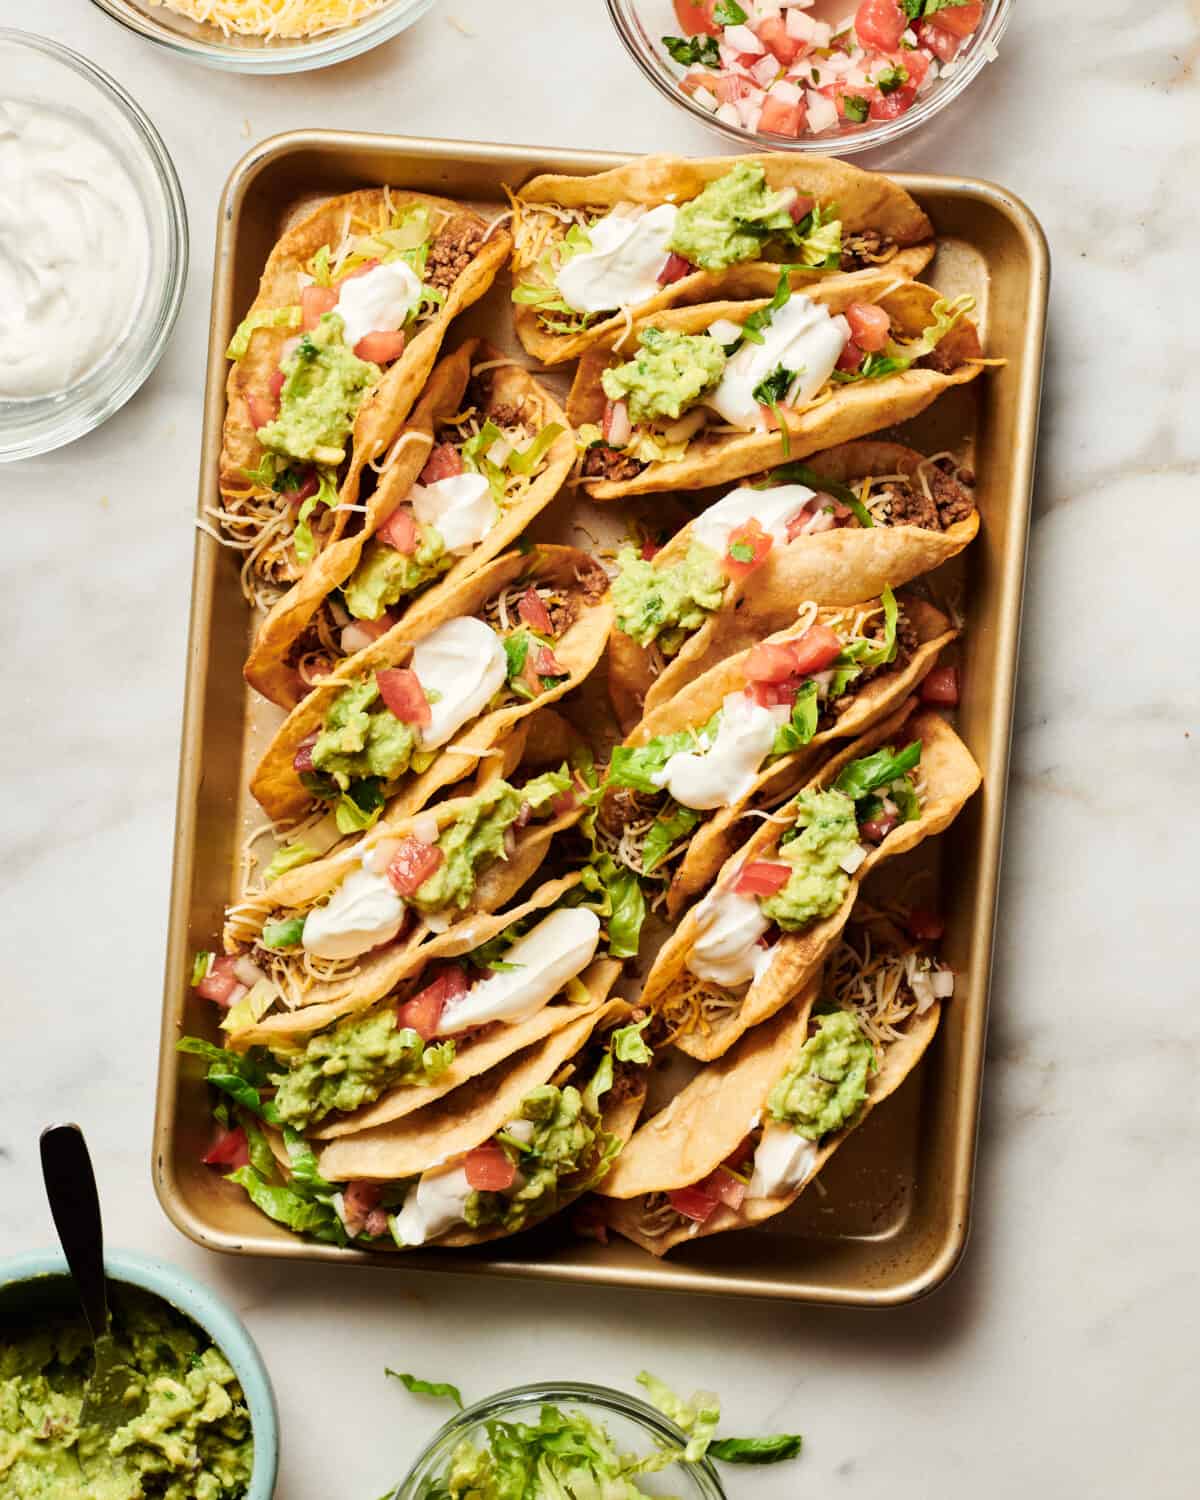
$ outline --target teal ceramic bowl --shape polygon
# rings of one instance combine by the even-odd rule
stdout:
[[[254,1465],[246,1500],[272,1500],[278,1468],[278,1417],[273,1389],[260,1353],[241,1321],[211,1290],[176,1267],[151,1257],[118,1251],[105,1254],[106,1271],[111,1281],[127,1284],[158,1296],[207,1333],[222,1351],[237,1374],[250,1409],[254,1442]],[[47,1251],[0,1261],[0,1335],[10,1320],[27,1321],[31,1314],[52,1317],[79,1314],[79,1303],[63,1256]]]

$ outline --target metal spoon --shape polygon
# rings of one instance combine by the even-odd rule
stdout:
[[[86,1142],[78,1124],[48,1126],[39,1137],[44,1182],[56,1230],[75,1284],[94,1345],[94,1368],[84,1390],[79,1426],[96,1428],[104,1437],[131,1420],[130,1389],[138,1386],[138,1376],[121,1358],[111,1331],[103,1253],[103,1235],[96,1181]]]

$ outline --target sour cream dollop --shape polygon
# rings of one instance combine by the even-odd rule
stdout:
[[[32,398],[63,392],[92,372],[127,336],[145,294],[149,261],[149,226],[135,183],[104,138],[82,117],[47,104],[0,100],[0,399]]]
[[[354,276],[342,283],[335,311],[344,319],[344,342],[352,348],[369,333],[395,331],[402,327],[421,299],[421,282],[406,261],[399,260],[381,264],[360,276]]]
[[[471,986],[461,998],[449,1002],[443,1010],[437,1027],[438,1035],[449,1035],[498,1020],[511,1025],[537,1013],[592,960],[598,944],[600,924],[595,912],[579,908],[555,910],[502,954],[506,967]]]
[[[498,511],[486,478],[480,474],[465,471],[425,485],[415,484],[409,496],[418,522],[437,529],[447,550],[455,554],[465,554],[482,541],[498,518]]]
[[[346,876],[326,906],[314,908],[306,917],[301,938],[304,949],[315,956],[334,960],[355,957],[395,938],[404,920],[405,906],[386,875],[359,868]]]
[[[748,1191],[749,1198],[772,1198],[784,1196],[802,1183],[816,1166],[817,1145],[786,1127],[771,1123],[765,1127],[754,1157],[752,1178]]]
[[[646,302],[662,289],[657,281],[666,261],[678,211],[673,204],[662,204],[638,216],[610,213],[587,229],[592,249],[575,254],[557,274],[557,287],[564,300],[576,311],[589,313],[609,311]]]
[[[830,376],[849,337],[849,326],[844,316],[831,316],[827,308],[795,292],[763,331],[763,343],[746,342],[730,357],[718,386],[705,400],[727,422],[746,431],[765,426],[761,405],[752,392],[782,365],[797,374],[784,399],[787,405],[800,406],[812,400]]]
[[[720,555],[724,555],[732,532],[754,518],[780,548],[788,544],[787,525],[815,496],[815,492],[804,485],[788,483],[764,489],[741,486],[731,491],[699,515],[692,525],[692,535]]]
[[[709,810],[726,807],[749,792],[762,763],[771,750],[778,726],[790,716],[787,707],[767,708],[756,703],[740,690],[725,696],[717,731],[711,743],[696,751],[681,751],[670,756],[660,772],[654,774],[651,780],[667,789],[678,804],[697,810]]]
[[[770,961],[770,950],[758,947],[758,941],[768,930],[769,924],[755,899],[726,890],[715,889],[697,905],[696,916],[699,934],[686,959],[686,967],[697,977],[731,989],[752,982]]]
[[[478,715],[501,687],[507,676],[506,654],[500,638],[485,622],[469,616],[452,619],[437,627],[414,647],[410,665],[430,701],[431,723],[421,730],[421,748],[432,749],[447,743],[463,725]]]
[[[395,1235],[402,1244],[409,1247],[419,1247],[463,1221],[466,1203],[472,1189],[467,1181],[465,1166],[458,1166],[429,1170],[421,1176],[416,1186],[409,1191],[395,1221]]]

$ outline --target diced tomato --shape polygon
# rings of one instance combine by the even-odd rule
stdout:
[[[943,936],[945,928],[944,919],[937,913],[929,909],[921,908],[911,908],[907,915],[906,926],[913,937],[919,942],[936,942]]]
[[[919,88],[927,75],[931,65],[930,59],[919,49],[907,49],[889,58],[893,66],[903,66],[908,74],[908,83],[915,88]]]
[[[793,103],[787,103],[768,92],[764,100],[759,120],[759,130],[772,132],[793,138],[798,138],[803,129],[806,115],[806,106],[803,98]]]
[[[789,644],[761,641],[750,649],[743,670],[745,677],[750,681],[756,682],[777,683],[791,677],[795,669],[792,649]]]
[[[232,996],[236,990],[243,987],[235,972],[237,957],[233,955],[219,955],[212,962],[209,972],[195,987],[197,994],[204,998],[213,1002],[226,1009],[232,1002]]]
[[[320,486],[320,480],[315,468],[309,467],[302,482],[297,488],[282,491],[291,505],[298,505],[319,492]]]
[[[565,815],[574,810],[577,802],[576,793],[573,787],[563,792],[556,794],[550,803],[551,811],[556,818]]]
[[[568,675],[567,670],[558,660],[554,653],[549,647],[539,646],[534,654],[534,670],[539,677],[563,676]]]
[[[606,443],[615,448],[625,447],[632,433],[632,426],[626,402],[622,400],[614,401],[607,398],[602,421],[602,434]]]
[[[226,1166],[236,1169],[249,1163],[249,1153],[248,1142],[245,1130],[241,1126],[223,1131],[202,1158],[203,1164]]]
[[[366,1228],[368,1218],[378,1206],[382,1191],[381,1184],[365,1181],[348,1182],[343,1192],[343,1207],[346,1228],[349,1234],[356,1235]]]
[[[732,103],[754,92],[755,86],[751,80],[739,74],[727,73],[713,78],[709,85],[711,91],[720,103]]]
[[[722,1167],[718,1167],[701,1185],[702,1190],[712,1195],[720,1202],[735,1211],[741,1207],[747,1192],[747,1184]]]
[[[718,1205],[718,1200],[706,1190],[704,1183],[671,1191],[667,1195],[673,1209],[681,1215],[698,1223],[704,1223],[712,1214]]]
[[[908,25],[908,20],[897,0],[862,0],[855,15],[855,30],[859,40],[865,48],[889,52],[894,51],[899,45],[902,36]]]
[[[419,476],[419,482],[425,485],[430,485],[442,479],[463,473],[463,463],[461,455],[451,443],[438,443],[433,448]]]
[[[790,677],[784,680],[774,681],[755,680],[747,684],[746,692],[752,701],[762,707],[786,706],[790,708],[794,700],[799,682],[795,679]]]
[[[354,345],[354,353],[359,359],[381,365],[395,361],[403,352],[407,338],[402,330],[395,331],[373,331],[362,338]]]
[[[341,641],[343,651],[348,653],[362,649],[382,636],[397,623],[395,616],[386,611],[376,620],[355,620],[352,625],[343,628]],[[352,646],[347,644],[347,637],[353,631],[356,639]]]
[[[376,1207],[369,1212],[364,1225],[363,1232],[366,1236],[373,1238],[381,1237],[388,1232],[388,1220],[389,1216],[387,1210],[381,1207]]]
[[[830,667],[842,650],[841,640],[832,628],[823,624],[814,624],[802,636],[790,643],[790,650],[793,661],[793,671],[800,676],[807,676],[824,671]]]
[[[518,606],[518,614],[521,620],[533,630],[542,634],[553,635],[552,621],[547,606],[534,587],[530,586],[520,600]]]
[[[943,706],[952,707],[958,705],[960,697],[959,691],[958,670],[953,666],[934,667],[926,676],[920,686],[919,695],[922,702]]]
[[[298,747],[293,759],[293,769],[300,774],[311,773],[314,769],[312,753],[318,738],[319,734],[315,732],[305,738]]]
[[[287,378],[282,368],[276,368],[269,379],[267,388],[270,398],[275,404],[277,410],[281,393]]]
[[[387,869],[388,877],[397,893],[402,897],[409,896],[440,868],[444,860],[443,851],[436,845],[430,844],[413,836],[407,836],[402,840]]]
[[[317,327],[322,316],[334,310],[339,299],[339,292],[337,288],[312,285],[301,288],[300,303],[302,316],[301,327],[303,331],[311,331]]]
[[[785,68],[805,49],[806,44],[799,38],[793,36],[788,32],[785,18],[780,14],[764,18],[754,28],[760,40]]]
[[[868,352],[879,352],[886,346],[890,333],[890,317],[884,309],[873,304],[855,302],[846,307],[844,314],[850,327],[852,340],[861,350]]]
[[[735,894],[755,896],[771,896],[785,885],[793,872],[793,868],[789,863],[760,860],[748,861],[739,873],[733,885]]]
[[[431,723],[431,707],[421,683],[414,671],[404,668],[385,668],[376,671],[376,682],[385,705],[395,717],[405,723],[423,728]]]
[[[786,536],[788,543],[794,541],[802,532],[812,517],[818,501],[814,500],[806,505],[786,522]]]
[[[789,213],[794,223],[799,223],[812,212],[816,200],[810,196],[798,194],[789,207]]]
[[[679,82],[679,86],[682,91],[690,96],[702,89],[712,92],[714,87],[715,77],[711,71],[704,69],[694,69],[686,74]]]
[[[489,1141],[467,1153],[464,1164],[468,1186],[477,1191],[503,1192],[511,1187],[516,1178],[516,1166],[499,1144],[494,1141]]]
[[[773,536],[764,530],[754,517],[734,530],[729,535],[726,553],[722,561],[723,570],[733,579],[743,579],[760,567],[770,553],[773,543]]]
[[[643,560],[650,561],[658,552],[662,550],[661,546],[648,538],[641,544],[640,555]]]
[[[947,32],[961,40],[971,36],[978,28],[982,19],[984,9],[982,0],[967,0],[966,4],[951,6],[936,12],[929,18],[928,25]]]
[[[878,818],[870,819],[860,824],[859,829],[860,836],[869,843],[878,844],[898,825],[899,818],[898,814],[888,813],[882,813]]]
[[[248,410],[251,424],[256,431],[272,422],[278,414],[279,404],[277,399],[268,397],[256,392],[247,392],[247,399]]]
[[[424,1042],[432,1040],[437,1034],[442,1012],[447,1004],[465,994],[469,987],[465,971],[456,964],[444,969],[434,980],[411,999],[398,1007],[396,1014],[397,1029],[409,1028],[417,1032]]]
[[[909,84],[885,95],[881,94],[871,98],[868,115],[871,120],[886,121],[898,118],[910,108],[916,97],[916,87]]]
[[[419,535],[413,512],[407,506],[399,506],[385,522],[378,528],[376,535],[384,543],[404,555],[412,555],[417,548]]]
[[[836,369],[849,372],[856,371],[862,363],[863,355],[863,349],[851,338],[844,347],[836,363]]]
[[[694,265],[684,257],[675,252],[671,252],[657,278],[659,284],[665,286],[670,285],[689,275],[696,269]]]
[[[713,18],[714,0],[674,0],[674,8],[678,23],[684,35],[690,36],[704,34],[716,37],[721,36],[722,28]]]
[[[382,263],[376,258],[370,258],[354,269],[341,276],[338,280],[339,286],[347,281],[361,277],[378,267]]]
[[[923,20],[917,25],[916,32],[919,46],[930,51],[943,63],[951,62],[957,54],[961,40],[945,28],[937,26],[930,20]]]

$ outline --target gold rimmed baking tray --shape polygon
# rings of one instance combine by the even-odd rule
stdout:
[[[910,1301],[944,1282],[963,1253],[968,1233],[1041,376],[1049,264],[1043,232],[1026,206],[996,185],[966,178],[898,174],[935,223],[941,247],[927,278],[948,292],[972,291],[987,353],[1007,363],[951,393],[900,434],[926,451],[953,446],[970,454],[977,471],[982,533],[966,555],[930,580],[937,598],[961,599],[965,627],[959,728],[985,772],[983,790],[914,871],[947,915],[944,955],[959,973],[956,992],[930,1055],[892,1101],[865,1121],[793,1210],[755,1231],[700,1240],[659,1262],[619,1239],[606,1246],[574,1238],[565,1223],[468,1252],[375,1253],[308,1243],[270,1222],[200,1160],[210,1131],[206,1086],[194,1065],[183,1066],[174,1044],[184,1031],[214,1035],[212,1009],[188,989],[190,955],[211,943],[237,882],[240,846],[256,816],[245,790],[250,766],[278,712],[244,688],[240,675],[252,623],[238,584],[237,556],[197,531],[153,1157],[155,1189],[170,1220],[201,1245],[228,1252],[674,1290],[878,1306]],[[504,190],[540,172],[594,172],[622,164],[625,155],[305,130],[275,137],[252,150],[233,171],[222,198],[218,222],[198,514],[216,498],[228,338],[253,297],[266,255],[289,219],[323,197],[359,186],[390,184],[457,197],[496,213],[506,208]],[[448,348],[468,334],[483,333],[503,349],[514,350],[506,272],[486,298],[455,326]],[[579,503],[563,497],[537,531],[578,541]]]

